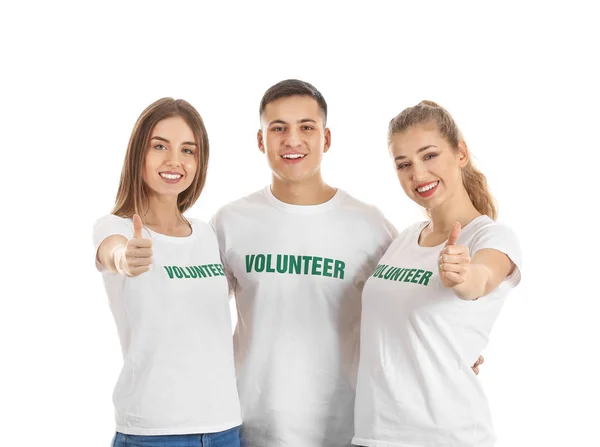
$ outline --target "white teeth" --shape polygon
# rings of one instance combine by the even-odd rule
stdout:
[[[174,174],[160,173],[160,175],[164,178],[172,180],[178,179],[183,176],[180,174]]]
[[[425,192],[433,188],[438,185],[439,182],[437,181],[435,182],[430,184],[426,186],[419,188],[417,188],[417,191],[423,193],[421,192]]]
[[[286,154],[281,156],[284,158],[289,159],[295,159],[302,158],[305,156],[302,154]]]

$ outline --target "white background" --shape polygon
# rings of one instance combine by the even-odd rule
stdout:
[[[484,6],[483,2],[368,2],[221,2],[97,2],[21,2],[19,7],[2,4],[0,110],[2,173],[0,353],[2,446],[108,446],[114,429],[111,395],[121,364],[118,340],[99,273],[94,270],[91,234],[93,222],[112,208],[129,133],[142,109],[162,96],[188,99],[204,117],[212,146],[207,188],[188,215],[208,219],[217,208],[270,182],[267,163],[255,144],[260,97],[269,86],[288,77],[312,82],[328,100],[333,144],[322,165],[326,181],[380,207],[399,229],[422,217],[421,211],[404,197],[385,149],[387,122],[402,109],[428,98],[448,108],[460,125],[478,165],[486,175],[500,206],[500,221],[509,223],[520,236],[525,257],[522,283],[510,297],[494,329],[480,376],[489,398],[499,440],[496,447],[598,445],[595,427],[600,415],[598,289],[598,124],[599,114],[598,22],[585,2],[502,4]]]

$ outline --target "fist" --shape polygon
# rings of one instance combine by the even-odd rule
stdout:
[[[453,226],[449,234],[448,240],[441,252],[438,258],[438,265],[441,281],[445,287],[453,288],[465,282],[468,272],[471,260],[468,247],[455,244],[460,234],[461,228],[460,223],[456,222]]]
[[[128,241],[124,249],[119,252],[115,262],[118,271],[123,273],[125,276],[134,277],[146,272],[150,270],[152,265],[152,239],[142,237],[142,223],[140,217],[134,213],[133,219],[134,231],[133,238]]]

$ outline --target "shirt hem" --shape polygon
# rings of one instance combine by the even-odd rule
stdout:
[[[366,439],[354,436],[352,439],[351,444],[356,446],[369,447],[419,447],[434,446],[438,444],[426,444],[422,443],[416,444],[411,444],[401,443],[386,441],[382,441],[370,439]],[[485,447],[491,447],[494,445],[494,441],[490,443],[478,444],[478,446]]]
[[[117,432],[128,435],[148,436],[157,435],[179,435],[196,434],[215,433],[227,430],[242,425],[241,417],[232,421],[219,424],[207,425],[203,425],[181,428],[174,427],[157,429],[145,429],[133,427],[129,427],[121,426],[117,424],[116,429]]]
[[[365,447],[420,447],[414,444],[394,443],[396,442],[381,441],[356,437],[354,437],[351,442],[352,444]]]

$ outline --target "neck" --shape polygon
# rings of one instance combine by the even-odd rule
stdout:
[[[144,224],[152,227],[169,229],[171,228],[175,228],[183,224],[187,225],[177,207],[177,196],[160,196],[152,194],[148,198],[148,208],[146,213],[142,217]]]
[[[460,222],[462,229],[473,219],[481,215],[473,205],[465,189],[461,187],[460,191],[455,194],[438,207],[430,210],[432,225],[431,230],[435,233],[440,233],[447,234],[450,230],[455,222]]]
[[[276,198],[282,202],[294,205],[316,205],[324,203],[330,200],[336,194],[336,189],[326,184],[319,173],[304,181],[298,182],[290,182],[273,176],[271,187],[271,191]]]

